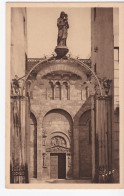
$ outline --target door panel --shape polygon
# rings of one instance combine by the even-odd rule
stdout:
[[[61,179],[65,179],[66,177],[66,154],[64,153],[59,153],[58,156],[58,178]]]
[[[50,156],[50,178],[55,179],[65,179],[66,177],[66,153],[51,153]]]
[[[50,157],[50,178],[58,179],[58,154],[51,154]]]

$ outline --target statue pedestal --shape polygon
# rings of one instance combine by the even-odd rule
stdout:
[[[57,53],[57,58],[63,58],[65,55],[66,57],[66,55],[68,52],[69,51],[67,47],[65,46],[57,46],[55,49],[56,55]]]

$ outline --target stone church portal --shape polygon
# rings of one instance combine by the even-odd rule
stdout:
[[[53,182],[68,182],[68,179],[70,182],[93,183],[112,183],[114,179],[113,175],[114,167],[118,168],[118,159],[113,154],[113,142],[112,134],[114,129],[114,113],[113,90],[113,19],[113,12],[112,8],[103,9],[98,7],[96,15],[96,8],[92,8],[91,21],[92,36],[91,51],[91,58],[87,59],[80,59],[67,54],[69,50],[66,43],[68,32],[70,27],[68,23],[68,16],[65,12],[61,12],[60,17],[57,21],[58,32],[57,45],[55,48],[56,55],[51,55],[50,57],[38,58],[28,58],[24,52],[25,63],[25,75],[21,78],[16,77],[12,79],[11,88],[11,130],[10,135],[11,139],[10,146],[10,183],[32,183]],[[96,33],[95,29],[98,29],[99,33],[98,39]],[[114,165],[113,159],[116,159],[116,164]],[[118,114],[116,114],[116,122],[118,119]],[[100,24],[104,25],[103,29],[99,24]],[[105,19],[109,16],[109,20]]]
[[[87,79],[87,70],[76,62],[76,63],[69,60],[56,60],[54,59],[48,62],[50,64],[44,63],[38,67],[35,71],[35,76],[30,74],[27,83],[28,84],[30,80],[30,86],[28,85],[30,96],[30,108],[31,112],[30,117],[30,143],[29,152],[30,161],[29,163],[30,167],[29,174],[30,178],[47,179],[60,179],[87,178],[92,179],[92,156],[91,151],[92,139],[91,116],[91,99],[88,95],[88,89],[82,85]],[[30,67],[30,58],[29,60],[29,69]],[[39,153],[42,156],[38,156]]]

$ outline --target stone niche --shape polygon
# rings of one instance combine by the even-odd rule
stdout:
[[[54,109],[56,110],[49,111],[45,116],[43,120],[43,136],[42,140],[46,140],[43,144],[43,151],[44,153],[42,159],[43,157],[42,168],[42,175],[44,179],[55,178],[67,178],[71,177],[72,173],[72,161],[71,163],[72,157],[71,158],[72,148],[71,150],[72,142],[72,128],[73,128],[71,116],[65,111],[60,109]],[[62,166],[63,170],[65,173],[65,177],[62,177],[60,171]],[[64,163],[63,161],[64,159],[65,161]],[[63,162],[63,166],[62,163],[60,162]]]

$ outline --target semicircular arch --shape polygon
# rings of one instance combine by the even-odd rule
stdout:
[[[68,147],[70,142],[71,144],[71,138],[73,134],[73,121],[71,115],[69,113],[62,109],[54,109],[49,111],[48,111],[43,118],[42,124],[43,128],[43,132],[47,135],[47,141],[48,141],[52,138],[51,137],[59,135],[58,136],[65,138],[66,142],[68,139]],[[46,143],[48,144],[48,142]]]
[[[68,58],[68,62],[73,63],[71,64],[76,63],[78,67],[78,65],[80,65],[82,69],[83,67],[88,73],[88,71],[92,74],[96,81],[98,85],[100,91],[100,95],[102,95],[102,91],[100,82],[97,76],[93,70],[85,63],[77,59],[73,58]],[[46,58],[42,60],[32,67],[31,69],[25,77],[25,78],[22,85],[21,89],[21,93],[23,96],[23,91],[25,83],[28,78],[33,71],[39,67],[39,66],[43,67],[45,66],[41,66],[42,64],[47,63],[49,64],[52,59],[53,61],[53,58],[55,62],[55,58],[56,57],[51,57],[47,58],[46,60]]]
[[[40,80],[43,76],[48,74],[49,73],[60,71],[62,72],[62,71],[78,75],[79,76],[85,81],[87,78],[86,74],[84,73],[82,69],[76,66],[76,64],[71,64],[71,65],[67,63],[68,64],[59,63],[61,64],[56,63],[58,64],[54,63],[56,64],[51,64],[46,67],[45,67],[39,72],[38,73],[36,78],[38,79],[36,80]]]

